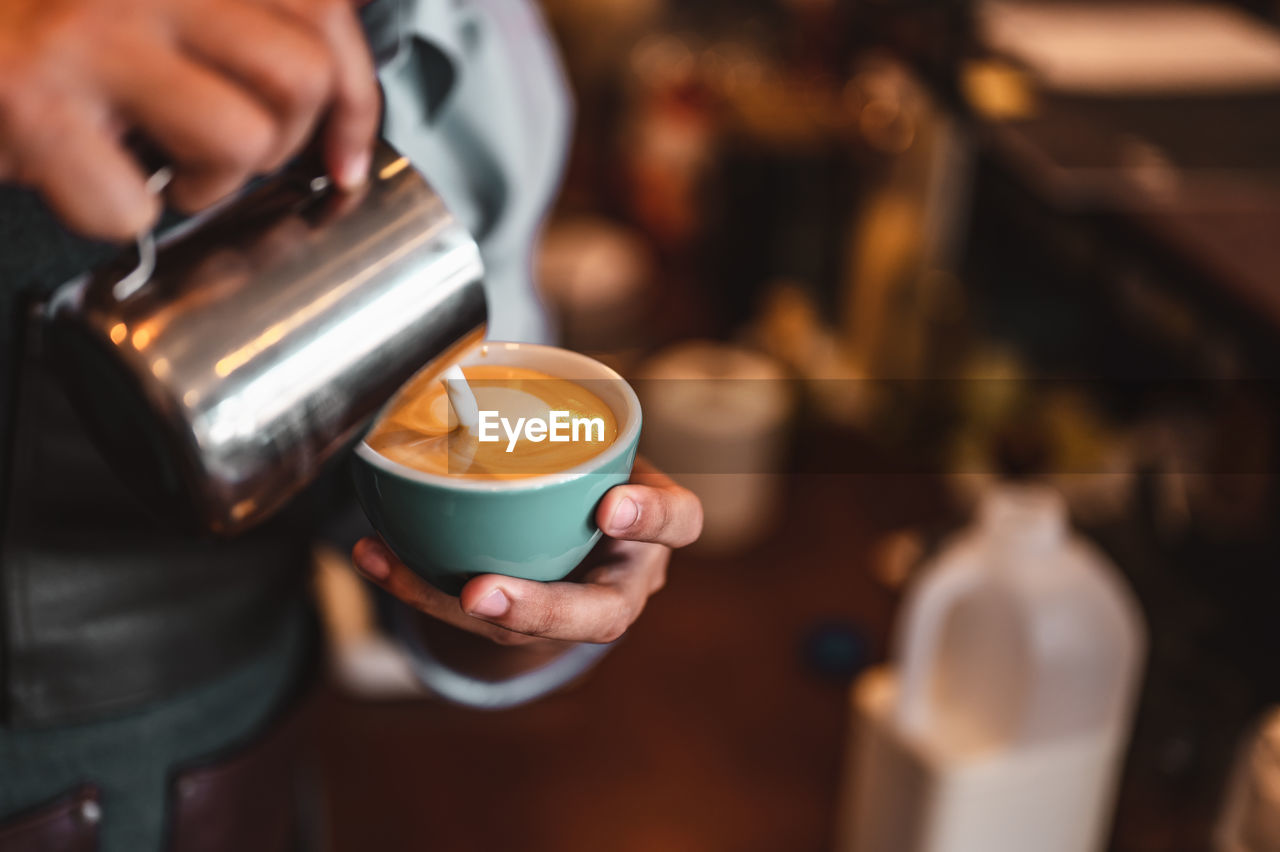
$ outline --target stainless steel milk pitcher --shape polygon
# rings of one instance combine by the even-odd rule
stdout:
[[[148,503],[189,526],[232,535],[267,517],[316,476],[325,462],[357,436],[377,409],[415,372],[450,349],[482,336],[487,313],[477,244],[410,163],[384,143],[375,152],[370,183],[354,196],[334,190],[318,172],[295,165],[160,242],[151,258],[146,250],[63,285],[48,306],[46,339],[74,400],[110,462]]]

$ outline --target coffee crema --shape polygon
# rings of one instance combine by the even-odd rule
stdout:
[[[512,423],[531,418],[549,419],[552,412],[568,412],[568,418],[603,421],[603,441],[598,428],[577,431],[578,441],[531,440],[523,433],[517,438],[499,429],[497,441],[480,441],[475,433],[458,425],[450,406],[440,370],[420,377],[404,388],[364,440],[370,448],[392,461],[431,474],[489,479],[514,479],[564,471],[586,462],[611,446],[618,436],[617,419],[608,405],[581,384],[527,368],[504,365],[475,365],[462,368],[481,411],[495,411]]]

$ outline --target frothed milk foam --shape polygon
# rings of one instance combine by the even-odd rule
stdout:
[[[490,428],[486,433],[499,439],[481,442],[477,431],[459,427],[451,409],[440,370],[418,378],[401,393],[365,439],[369,447],[390,460],[427,473],[490,479],[512,479],[562,471],[575,467],[607,449],[617,439],[618,427],[614,413],[600,398],[580,384],[527,368],[504,365],[475,365],[462,368],[481,411],[496,412],[510,424],[533,419],[550,420],[553,412],[567,412],[567,419],[602,420],[604,429],[579,430],[574,441],[532,440],[524,434],[514,435],[505,428]]]

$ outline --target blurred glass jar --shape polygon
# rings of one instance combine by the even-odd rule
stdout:
[[[662,351],[641,367],[634,383],[644,411],[645,422],[640,451],[701,498],[704,510],[704,528],[700,548],[723,553],[741,551],[764,539],[775,527],[779,514],[795,399],[790,380],[777,362],[751,350],[711,341],[688,341]]]
[[[562,346],[579,351],[608,354],[649,345],[652,325],[649,321],[656,261],[649,246],[640,232],[598,217],[581,217],[554,222],[547,230],[540,247],[537,262],[537,278],[542,295],[553,313]]]

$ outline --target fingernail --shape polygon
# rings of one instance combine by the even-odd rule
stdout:
[[[495,588],[478,602],[470,611],[470,615],[486,618],[496,618],[505,614],[510,609],[510,602],[501,589]]]
[[[361,573],[373,580],[384,580],[390,575],[390,565],[381,547],[377,545],[370,545],[362,549],[361,555],[356,561],[356,566]]]
[[[623,498],[616,507],[609,521],[609,531],[615,533],[624,532],[635,523],[639,516],[639,508],[635,501],[630,498]]]
[[[367,149],[346,157],[339,169],[339,173],[335,176],[340,187],[346,190],[354,190],[363,185],[367,180],[370,167],[371,157],[370,153]]]

